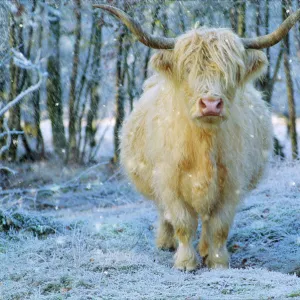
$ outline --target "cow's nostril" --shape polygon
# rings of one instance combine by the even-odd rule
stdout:
[[[200,108],[204,109],[205,107],[206,109],[206,105],[203,100],[204,99],[200,99],[199,104],[200,102]]]
[[[223,107],[223,103],[222,99],[220,99],[217,105],[217,108],[220,109]]]

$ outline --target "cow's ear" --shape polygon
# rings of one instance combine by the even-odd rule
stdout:
[[[160,50],[152,56],[151,60],[151,64],[153,68],[157,71],[168,75],[172,74],[174,67],[173,50]]]
[[[255,79],[259,77],[263,74],[264,74],[267,68],[268,64],[268,60],[264,52],[259,50],[248,49],[247,51],[246,49],[246,64],[245,62],[246,68],[246,76],[245,81],[247,81]]]

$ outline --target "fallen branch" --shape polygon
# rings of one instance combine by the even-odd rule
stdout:
[[[72,188],[77,187],[81,185],[80,183],[78,183],[79,179],[86,175],[91,171],[103,165],[109,164],[109,162],[103,162],[95,165],[89,168],[72,179],[62,184],[58,185],[55,184],[46,186],[40,188],[22,189],[14,189],[0,190],[0,196],[9,195],[15,195],[17,194],[22,195],[27,193],[36,195],[34,196],[35,200],[39,193],[46,192],[50,193],[54,193],[66,188]],[[109,178],[104,182],[104,183],[109,181],[115,177],[113,176]],[[81,186],[86,186],[86,184],[81,184],[83,185]]]

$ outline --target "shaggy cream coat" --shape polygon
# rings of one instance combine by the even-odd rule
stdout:
[[[138,190],[147,197],[155,201],[159,211],[160,219],[157,237],[157,246],[161,248],[178,248],[175,257],[175,268],[193,270],[198,265],[192,242],[200,216],[202,228],[199,251],[208,267],[228,267],[229,260],[226,244],[228,234],[235,212],[236,206],[247,191],[255,186],[264,170],[272,144],[272,136],[269,110],[260,93],[254,87],[253,80],[261,75],[267,63],[266,57],[261,51],[245,50],[238,36],[226,29],[212,29],[202,28],[187,33],[179,37],[174,50],[165,50],[157,52],[152,58],[152,65],[157,72],[146,81],[143,94],[123,127],[121,147],[121,163]],[[222,97],[224,104],[224,113],[222,117],[199,117],[199,99],[204,96],[215,96]]]

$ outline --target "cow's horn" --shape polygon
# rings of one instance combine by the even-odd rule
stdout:
[[[276,30],[269,34],[255,38],[242,38],[243,43],[245,48],[256,49],[261,49],[270,47],[276,44],[282,40],[288,33],[289,31],[300,18],[300,9],[298,9],[298,10],[289,16]]]
[[[140,24],[123,11],[119,9],[109,5],[104,5],[100,4],[102,5],[93,5],[94,8],[100,8],[105,10],[109,12],[116,17],[127,26],[127,27],[138,39],[141,42],[147,46],[156,49],[172,49],[174,48],[176,39],[174,38],[157,37],[150,34],[145,31]]]

